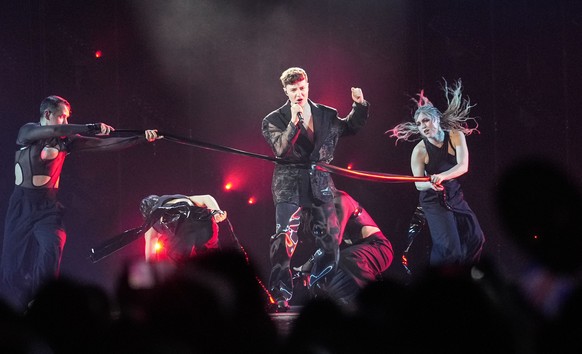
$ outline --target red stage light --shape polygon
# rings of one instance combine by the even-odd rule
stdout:
[[[159,262],[164,260],[165,258],[165,252],[164,241],[158,238],[155,243],[154,246],[154,251],[153,249],[154,254],[150,255],[153,262]]]
[[[95,53],[95,58],[101,58],[102,56],[102,52],[101,50],[97,50]]]
[[[228,191],[229,190],[231,190],[233,186],[231,182],[229,182],[225,184],[224,189]]]
[[[251,205],[255,204],[256,200],[254,197],[250,197],[248,200],[248,204]]]
[[[347,169],[351,170],[353,168],[353,164],[351,163],[350,162],[347,166]]]

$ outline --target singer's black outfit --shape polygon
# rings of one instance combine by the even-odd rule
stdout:
[[[190,202],[187,202],[188,196],[177,194],[173,195],[151,196],[147,198],[155,198],[155,202],[152,206],[146,213],[146,223],[153,226],[154,230],[162,235],[165,253],[168,258],[176,262],[182,262],[198,254],[220,249],[218,237],[218,226],[213,219],[211,211],[205,207],[199,207]],[[174,203],[169,203],[177,199],[184,200]]]
[[[484,234],[475,215],[464,198],[461,186],[457,179],[444,181],[445,191],[444,195],[431,189],[420,192],[419,200],[431,233],[432,245],[430,257],[430,265],[437,266],[447,264],[469,264],[478,260],[485,240]],[[430,161],[424,168],[429,175],[441,173],[448,170],[457,164],[456,157],[448,153],[450,141],[449,133],[445,131],[445,138],[443,144],[440,148],[432,144],[425,138],[423,138]]]
[[[20,128],[16,142],[19,148],[15,156],[15,169],[20,171],[21,178],[16,178],[14,190],[10,198],[6,218],[0,267],[2,291],[5,300],[19,310],[23,309],[36,294],[43,282],[54,277],[58,276],[66,235],[63,223],[64,209],[57,199],[57,194],[60,175],[66,155],[74,151],[109,150],[116,150],[147,141],[142,137],[107,138],[87,137],[79,134],[94,134],[100,132],[100,124],[79,125],[75,124],[42,126],[38,123],[28,123]],[[41,176],[49,176],[48,181],[42,185],[35,185],[33,179]]]
[[[312,215],[311,231],[316,239],[316,244],[322,252],[315,262],[311,278],[312,285],[337,268],[339,256],[339,224],[333,202],[335,187],[330,174],[310,167],[312,163],[320,162],[331,163],[339,137],[356,133],[364,126],[368,116],[368,103],[361,104],[355,103],[349,115],[345,118],[340,118],[336,109],[309,101],[312,114],[314,136],[312,141],[301,124],[296,125],[291,122],[290,102],[267,115],[262,122],[262,133],[275,155],[286,163],[276,164],[272,180],[272,192],[276,209],[276,232],[270,239],[270,257],[272,268],[269,281],[269,289],[276,301],[286,301],[291,299],[293,291],[292,275],[290,267],[290,261],[298,242],[297,234],[302,208],[309,208]]]

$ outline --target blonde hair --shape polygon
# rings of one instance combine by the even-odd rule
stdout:
[[[410,141],[416,141],[421,139],[420,132],[416,123],[417,117],[421,114],[427,115],[431,120],[439,125],[444,131],[462,131],[466,136],[478,131],[478,124],[475,118],[469,115],[472,106],[468,98],[464,99],[462,96],[462,84],[460,78],[450,87],[445,80],[442,87],[447,101],[447,108],[443,114],[432,104],[424,94],[424,89],[418,94],[419,99],[412,99],[418,107],[413,116],[414,122],[404,122],[387,131],[386,133],[391,133],[390,137],[396,138],[396,144],[399,140]],[[470,128],[469,123],[475,124]]]

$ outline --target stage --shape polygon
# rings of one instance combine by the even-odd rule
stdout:
[[[282,338],[286,338],[291,332],[293,328],[295,322],[299,316],[303,306],[291,306],[290,310],[286,312],[278,313],[271,313],[270,316],[273,321],[277,327],[278,333]]]

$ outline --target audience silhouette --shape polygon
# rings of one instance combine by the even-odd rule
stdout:
[[[578,228],[582,207],[582,190],[578,180],[573,177],[580,174],[568,174],[566,168],[556,161],[538,157],[528,157],[520,160],[509,167],[500,177],[496,199],[500,218],[510,237],[525,253],[528,259],[517,279],[516,285],[523,298],[540,320],[535,336],[535,345],[540,353],[551,352],[581,352],[582,344],[577,336],[582,331],[582,293],[580,288],[582,271],[582,258],[579,253],[582,246],[582,239]]]

